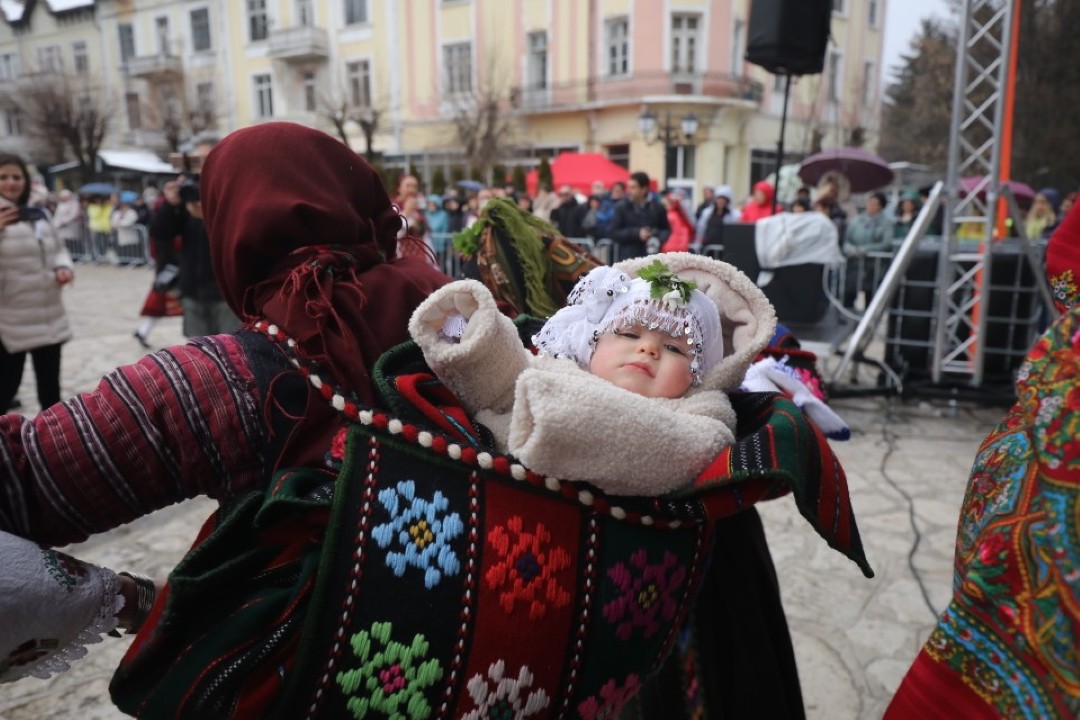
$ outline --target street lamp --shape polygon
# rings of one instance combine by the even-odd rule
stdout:
[[[639,130],[646,144],[650,145],[662,140],[664,149],[664,183],[667,184],[672,147],[681,144],[691,144],[698,129],[698,120],[695,114],[690,112],[683,116],[677,125],[673,122],[670,111],[665,111],[663,123],[658,122],[657,115],[646,105],[638,119]]]

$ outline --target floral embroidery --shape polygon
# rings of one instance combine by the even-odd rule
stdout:
[[[410,565],[424,571],[425,586],[430,589],[438,585],[445,575],[456,575],[460,570],[461,564],[450,543],[464,532],[464,525],[458,513],[448,512],[449,500],[438,490],[430,500],[416,496],[414,480],[398,482],[396,489],[384,489],[378,495],[379,501],[390,515],[390,521],[373,528],[372,536],[381,549],[396,548],[386,554],[386,564],[400,578]]]
[[[7,657],[0,659],[0,676],[4,675],[12,668],[22,667],[38,661],[57,650],[60,645],[59,640],[54,638],[45,639],[30,639],[11,650]]]
[[[638,691],[640,683],[636,674],[630,674],[623,685],[617,686],[615,680],[611,680],[601,687],[598,696],[591,696],[577,706],[582,720],[601,720],[618,716],[625,705]]]
[[[686,575],[686,569],[678,564],[674,554],[665,551],[663,562],[650,565],[645,548],[631,554],[628,564],[619,562],[607,572],[609,577],[622,595],[603,607],[603,615],[610,623],[617,624],[615,635],[621,640],[628,640],[636,627],[643,628],[645,638],[651,637],[660,627],[661,620],[670,621],[675,617],[677,606],[675,591],[681,586]]]
[[[539,688],[529,692],[535,678],[526,665],[521,667],[516,678],[505,676],[505,661],[499,660],[489,667],[486,678],[479,674],[470,679],[467,684],[468,692],[477,708],[462,716],[462,720],[524,720],[535,715],[549,705],[550,699],[546,692]]]
[[[350,642],[354,655],[361,663],[361,667],[337,673],[336,681],[348,698],[346,705],[357,720],[364,720],[372,711],[403,720],[425,720],[432,715],[432,708],[423,692],[443,677],[444,670],[436,659],[424,660],[429,650],[429,643],[422,634],[415,635],[407,645],[391,639],[392,622],[376,622],[367,630],[361,631],[351,637]]]
[[[87,572],[80,562],[69,556],[50,549],[42,548],[42,560],[51,577],[69,592],[73,590],[80,580],[87,577]]]
[[[347,427],[342,427],[337,432],[332,440],[330,448],[325,454],[324,458],[326,465],[330,468],[337,470],[343,466],[345,450],[345,442],[347,435]]]
[[[1055,300],[1064,308],[1071,308],[1077,301],[1080,290],[1074,278],[1073,269],[1067,269],[1055,276],[1049,278],[1050,287]]]
[[[506,613],[513,613],[518,601],[528,606],[529,620],[536,620],[544,617],[550,605],[560,609],[570,602],[570,594],[558,580],[557,574],[570,566],[570,555],[564,548],[551,543],[551,533],[543,524],[537,523],[534,531],[524,531],[522,517],[512,516],[505,526],[497,526],[488,533],[488,541],[500,558],[484,575],[490,589],[499,591],[499,602]]]

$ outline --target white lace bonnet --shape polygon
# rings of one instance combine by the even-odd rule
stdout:
[[[622,270],[605,266],[597,267],[580,279],[568,297],[568,305],[556,312],[532,339],[541,355],[575,360],[580,367],[587,368],[600,335],[637,325],[666,333],[687,343],[695,385],[699,384],[703,376],[723,359],[723,341],[718,310],[715,302],[693,284],[683,280],[658,260],[639,272],[641,277],[632,277]]]

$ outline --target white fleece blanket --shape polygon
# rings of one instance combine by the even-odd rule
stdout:
[[[498,311],[490,292],[481,284],[470,280],[452,283],[435,292],[413,312],[409,329],[434,373],[454,392],[469,413],[491,430],[499,451],[513,454],[535,472],[570,480],[588,481],[610,494],[660,495],[690,483],[724,447],[734,442],[735,417],[726,394],[717,390],[695,390],[682,399],[649,399],[621,389],[579,368],[573,361],[534,357],[521,345],[516,326]],[[457,324],[456,314],[468,319],[460,339],[455,342],[453,326]]]

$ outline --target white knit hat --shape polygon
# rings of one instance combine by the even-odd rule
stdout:
[[[542,355],[575,360],[580,367],[587,368],[600,335],[636,326],[660,331],[687,342],[695,385],[699,384],[703,375],[723,359],[723,343],[718,308],[712,299],[673,273],[657,259],[634,279],[621,270],[605,266],[597,267],[581,278],[568,297],[569,304],[554,314],[532,340]]]

